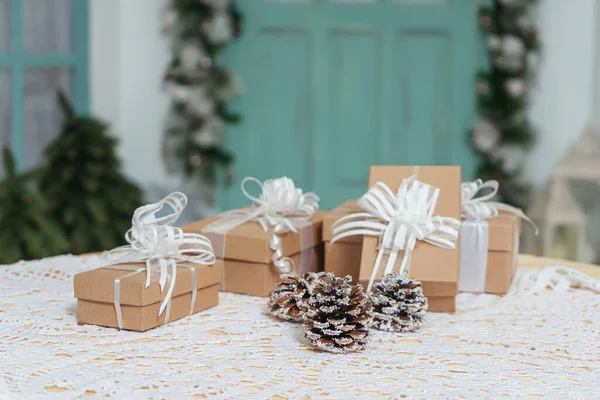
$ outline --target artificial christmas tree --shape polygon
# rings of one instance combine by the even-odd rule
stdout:
[[[107,133],[108,125],[91,117],[76,116],[70,103],[62,92],[59,96],[59,103],[64,115],[63,132],[45,149],[45,164],[40,172],[40,188],[47,202],[49,214],[64,230],[70,243],[70,251],[77,254],[113,248],[124,243],[124,235],[131,225],[131,216],[136,208],[141,205],[141,193],[137,186],[130,182],[123,176],[115,149],[117,141]]]
[[[9,149],[5,147],[3,156],[5,177],[4,181],[0,183],[0,241],[1,247],[0,256],[0,264],[11,264],[19,261],[46,257],[59,254],[68,250],[68,246],[63,233],[59,227],[45,216],[45,204],[43,200],[35,190],[27,174],[17,175],[13,155]]]
[[[368,326],[372,323],[371,302],[363,291],[361,284],[353,284],[350,276],[339,278],[330,273],[319,273],[313,284],[313,295],[308,299],[309,307],[304,316],[303,326],[306,337],[314,347],[334,353],[347,353],[361,350],[365,348],[369,338]]]

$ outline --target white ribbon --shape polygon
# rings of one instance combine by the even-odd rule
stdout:
[[[423,241],[441,248],[451,249],[455,248],[458,235],[458,230],[461,224],[457,219],[449,217],[432,216],[438,200],[440,190],[417,180],[414,175],[408,179],[404,179],[395,195],[388,186],[380,182],[376,183],[358,202],[359,207],[366,211],[348,215],[339,219],[332,227],[333,237],[331,243],[349,236],[358,235],[379,236],[379,251],[367,289],[368,294],[371,290],[385,252],[390,253],[384,272],[384,276],[392,272],[400,250],[405,252],[400,269],[401,274],[408,275],[408,268],[411,254],[417,241]]]
[[[538,235],[538,229],[531,219],[519,209],[503,203],[491,201],[497,194],[500,184],[494,180],[483,182],[480,178],[472,182],[465,182],[461,185],[462,215],[464,219],[461,236],[461,268],[459,290],[470,292],[484,292],[487,269],[487,257],[489,241],[489,227],[486,219],[498,217],[500,211],[506,211],[531,223]],[[515,234],[515,242],[513,248],[513,269],[516,268],[516,261],[519,248],[518,234]],[[476,195],[487,188],[492,190],[488,193],[475,198]]]
[[[534,294],[538,294],[542,293],[548,289],[554,292],[565,292],[571,288],[577,288],[590,290],[596,293],[600,294],[600,280],[591,277],[576,269],[563,266],[548,266],[541,270],[522,270],[519,278],[511,288],[511,294],[516,295],[529,291]]]
[[[168,284],[168,289],[159,311],[160,316],[170,303],[175,285],[176,280],[177,262],[186,262],[207,265],[214,264],[216,259],[210,240],[201,234],[184,233],[180,228],[173,226],[187,204],[187,197],[182,192],[173,192],[159,202],[139,207],[135,210],[132,220],[132,226],[124,236],[129,244],[107,251],[103,256],[112,265],[125,264],[146,261],[146,289],[153,282],[158,281],[162,293]],[[156,216],[166,207],[170,207],[173,211],[161,217]],[[115,306],[117,306],[119,293],[115,293]]]
[[[472,292],[481,293],[485,291],[485,284],[487,272],[489,236],[489,225],[487,220],[464,220],[461,229],[461,243],[460,264],[459,291],[464,292]]]
[[[535,230],[537,236],[538,228],[528,216],[521,210],[504,203],[491,201],[497,194],[499,187],[499,183],[494,180],[483,182],[480,178],[472,182],[464,182],[461,186],[462,196],[462,215],[464,219],[473,220],[490,219],[498,216],[500,211],[505,211],[513,214],[531,223]],[[478,193],[485,189],[493,189],[488,194],[475,198]]]
[[[274,252],[272,258],[273,264],[283,273],[291,273],[295,268],[295,263],[288,257],[284,257],[282,243],[277,234],[289,231],[298,232],[298,228],[306,225],[318,209],[319,197],[313,193],[303,193],[302,189],[296,188],[292,179],[285,177],[267,180],[263,182],[253,177],[247,177],[242,181],[241,188],[245,196],[254,203],[251,207],[235,210],[225,214],[223,218],[212,224],[206,232],[212,231],[227,232],[247,222],[254,221],[258,222],[266,232],[271,227],[273,227],[273,233],[268,246]],[[247,183],[257,183],[261,191],[258,197],[251,195],[247,189]]]

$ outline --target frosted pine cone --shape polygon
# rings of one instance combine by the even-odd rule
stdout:
[[[373,306],[373,313],[374,319],[373,326],[378,329],[386,331],[405,332],[411,332],[416,330],[422,326],[428,305],[428,300],[423,294],[421,282],[416,280],[401,277],[398,272],[384,276],[381,282],[375,285],[370,296]]]
[[[280,319],[298,322],[302,322],[302,317],[308,306],[308,300],[312,293],[311,285],[314,279],[316,279],[316,274],[312,273],[306,273],[303,277],[292,275],[282,275],[279,280],[275,289],[270,293],[268,305],[272,314]]]
[[[368,341],[369,335],[368,327],[372,321],[371,304],[368,298],[363,292],[361,284],[353,284],[350,275],[340,279],[329,273],[318,273],[318,279],[313,282],[313,293],[308,302],[309,306],[304,316],[303,325],[306,337],[316,348],[335,353],[347,353],[364,349]]]

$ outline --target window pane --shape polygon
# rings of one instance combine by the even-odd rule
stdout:
[[[11,33],[11,0],[0,0],[0,53],[6,53],[10,51]]]
[[[62,89],[70,98],[72,93],[73,71],[69,68],[59,68],[31,69],[24,74],[24,82],[25,86],[24,95],[24,165],[26,169],[40,165],[45,147],[59,134],[62,123],[62,114],[57,103],[57,90]]]
[[[11,116],[12,112],[11,103],[11,73],[5,70],[0,70],[0,147],[4,148],[5,145],[10,145],[11,133],[12,129],[11,122]],[[0,180],[4,175],[4,169],[3,162],[0,162]],[[2,161],[2,153],[0,153],[0,161]]]
[[[71,51],[73,47],[72,28],[72,16],[73,0],[53,0],[49,1],[31,0],[22,0],[23,8],[23,47],[26,52],[67,52]]]

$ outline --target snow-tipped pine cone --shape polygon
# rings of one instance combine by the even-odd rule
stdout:
[[[308,309],[304,315],[303,327],[305,332],[305,336],[316,348],[335,353],[348,353],[364,349],[369,339],[369,332],[368,327],[372,321],[371,303],[364,293],[360,284],[353,284],[350,276],[339,278],[330,273],[318,273],[318,279],[313,281],[313,294],[308,301]]]
[[[280,319],[297,322],[301,322],[304,313],[308,306],[308,300],[312,293],[312,283],[318,275],[314,273],[308,273],[301,277],[294,275],[282,275],[276,285],[276,287],[269,295],[268,305],[272,314]]]
[[[421,282],[413,279],[402,277],[399,273],[395,272],[388,275],[384,276],[381,282],[375,285],[370,296],[373,306],[373,326],[378,329],[386,331],[405,332],[411,332],[416,330],[422,326],[428,305],[428,301],[423,292]]]

